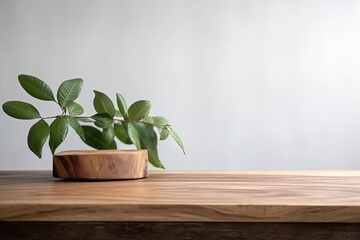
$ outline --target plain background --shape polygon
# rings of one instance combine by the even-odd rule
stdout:
[[[115,92],[121,92],[129,103],[142,99],[149,99],[153,104],[152,115],[162,115],[167,117],[181,136],[186,147],[187,155],[183,155],[172,139],[161,142],[159,148],[161,160],[168,169],[360,169],[360,1],[328,0],[291,1],[263,0],[222,1],[202,0],[175,1],[167,0],[96,1],[68,0],[0,0],[0,102],[15,100],[29,101],[37,107],[44,116],[59,113],[56,104],[34,99],[24,92],[18,82],[17,76],[22,73],[34,75],[47,82],[55,91],[63,80],[79,77],[84,79],[84,87],[78,101],[84,105],[87,114],[92,114],[93,89],[105,92],[115,100]],[[0,169],[52,169],[51,155],[46,144],[43,158],[39,159],[28,150],[26,140],[28,130],[34,121],[13,120],[2,112],[0,116],[1,152]],[[69,131],[69,136],[59,150],[78,149],[88,149],[73,131]]]

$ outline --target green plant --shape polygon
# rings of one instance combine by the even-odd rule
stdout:
[[[95,95],[93,104],[96,114],[89,116],[81,116],[84,112],[83,107],[75,101],[81,92],[83,80],[78,78],[64,81],[58,88],[56,99],[51,88],[44,82],[36,77],[28,75],[19,75],[18,78],[21,85],[26,92],[35,98],[46,101],[51,101],[57,103],[61,110],[61,114],[55,116],[43,117],[35,107],[28,103],[20,101],[8,101],[2,105],[3,111],[10,116],[14,118],[27,120],[30,119],[39,119],[30,129],[28,134],[27,141],[29,149],[41,159],[43,147],[48,138],[51,151],[53,155],[57,148],[66,138],[68,131],[68,126],[74,129],[84,143],[96,149],[117,149],[115,138],[118,138],[122,143],[135,145],[137,149],[147,149],[149,162],[154,166],[160,168],[164,168],[159,158],[157,149],[158,139],[164,140],[170,135],[177,143],[185,154],[183,143],[166,118],[159,116],[149,116],[151,105],[150,101],[141,100],[134,103],[128,108],[122,94],[116,93],[117,110],[109,97],[103,93],[98,91],[94,91]],[[52,120],[50,126],[46,121]],[[88,123],[96,126],[82,125]],[[155,130],[157,128],[158,135]]]

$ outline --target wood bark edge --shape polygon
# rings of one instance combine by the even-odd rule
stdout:
[[[120,180],[146,178],[148,174],[147,166],[148,158],[147,150],[92,150],[90,151],[69,151],[57,153],[53,157],[53,176],[57,178],[85,180]]]

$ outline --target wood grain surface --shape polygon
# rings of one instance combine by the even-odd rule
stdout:
[[[117,240],[121,239],[132,240],[221,240],[329,240],[360,240],[360,224],[317,223],[233,223],[197,222],[193,223],[175,222],[0,222],[0,239],[8,240],[77,240],[81,239],[92,240]]]
[[[66,151],[58,153],[53,156],[53,176],[57,178],[74,179],[101,180],[128,179],[137,179],[147,177],[148,170],[147,169],[148,155],[147,150],[88,150],[86,151]]]
[[[50,172],[0,172],[0,220],[4,221],[140,221],[179,222],[287,222],[360,223],[360,172],[340,171],[331,172],[321,171],[304,172],[228,171],[208,171],[196,172],[156,171],[150,173],[149,178],[129,181],[68,181],[53,179]]]

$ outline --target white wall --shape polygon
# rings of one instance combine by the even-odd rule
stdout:
[[[0,0],[0,103],[15,99],[32,102],[44,113],[53,114],[58,110],[54,104],[34,100],[23,91],[17,81],[17,75],[23,73],[35,75],[48,82],[55,90],[63,80],[81,76],[85,81],[83,92],[78,101],[85,105],[87,114],[93,113],[92,106],[93,88],[113,96],[120,91],[130,102],[140,99],[149,99],[153,104],[153,115],[161,114],[169,118],[182,137],[187,149],[187,156],[183,156],[172,140],[160,143],[160,156],[167,169],[360,169],[360,1],[355,0],[263,1],[156,0],[148,1],[31,0]],[[39,159],[28,150],[26,143],[27,131],[33,122],[12,119],[0,112],[1,152],[0,169],[51,169],[51,154],[46,146],[43,159]],[[59,149],[88,149],[72,131],[67,140]]]

